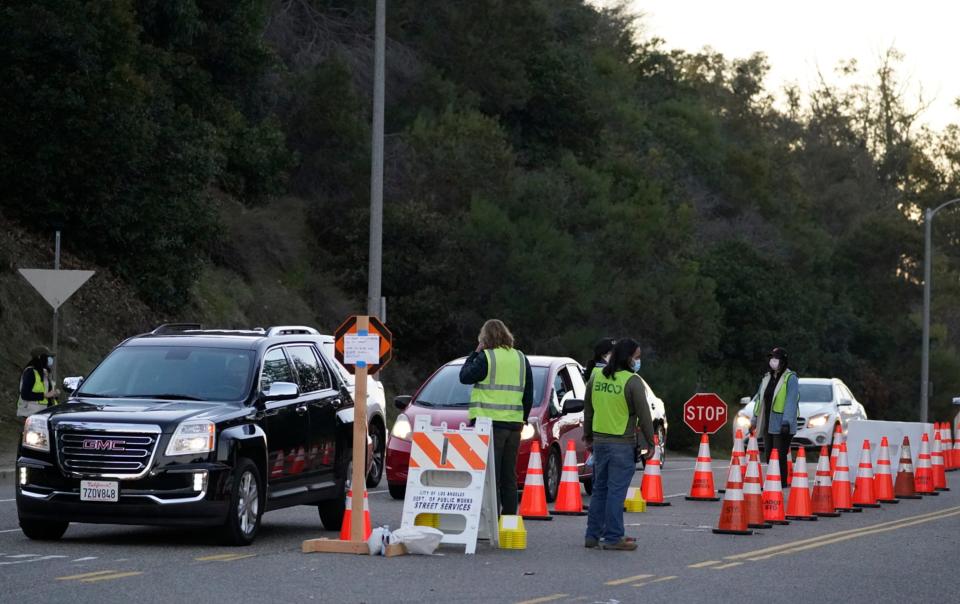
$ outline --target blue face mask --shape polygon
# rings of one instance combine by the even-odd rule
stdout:
[[[641,368],[641,359],[636,359],[632,361],[632,369],[634,372],[638,372]]]

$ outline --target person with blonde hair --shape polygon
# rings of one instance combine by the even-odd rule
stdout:
[[[484,323],[478,336],[478,345],[466,360],[460,371],[460,383],[473,385],[470,401],[469,417],[472,422],[481,416],[491,418],[493,426],[494,462],[499,506],[503,515],[516,515],[518,505],[518,489],[516,467],[522,427],[526,422],[533,404],[533,379],[531,367],[525,355],[514,347],[514,338],[505,324],[497,319],[490,319]]]

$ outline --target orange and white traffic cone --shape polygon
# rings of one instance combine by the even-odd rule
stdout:
[[[646,462],[641,484],[641,494],[643,498],[648,506],[669,506],[671,503],[664,500],[661,471],[661,462],[658,436],[654,435],[654,456]]]
[[[728,473],[727,482],[729,482],[732,471],[732,467],[734,460],[738,461],[742,470],[744,469],[746,460],[744,450],[743,440],[744,438],[742,429],[737,429],[733,445],[730,465],[728,468]],[[725,493],[725,488],[719,488],[718,493]]]
[[[567,444],[557,496],[554,506],[553,515],[562,515],[581,516],[587,514],[583,509],[581,494],[581,486],[577,467],[576,448],[575,442],[571,439]]]
[[[786,518],[792,520],[814,521],[818,518],[812,514],[812,504],[807,471],[805,449],[801,446],[798,451],[789,494]]]
[[[889,443],[887,437],[883,435],[881,442],[877,464],[877,468],[874,480],[874,486],[877,502],[895,504],[900,502],[895,498],[892,474],[891,462],[889,456]]]
[[[743,483],[743,497],[745,514],[748,527],[765,529],[772,528],[772,524],[766,522],[764,518],[763,505],[763,487],[760,477],[760,465],[757,451],[749,451],[748,456],[747,468]]]
[[[732,462],[730,472],[730,477],[727,482],[720,516],[717,528],[712,529],[714,533],[719,534],[752,535],[753,531],[748,529],[747,525],[741,479],[739,459],[735,458]]]
[[[547,508],[540,446],[538,441],[534,440],[530,451],[527,471],[524,484],[523,493],[518,513],[523,519],[538,520],[552,520]]]
[[[352,489],[347,492],[344,515],[340,535],[340,540],[347,541],[351,541],[352,504]],[[364,487],[363,514],[364,531],[363,536],[364,540],[368,539],[372,531],[369,509],[369,503],[366,490]]]
[[[938,496],[939,492],[935,491],[934,484],[931,456],[929,450],[929,439],[927,433],[923,431],[921,439],[920,451],[918,457],[918,465],[916,470],[915,479],[916,492],[921,495],[930,496]]]
[[[791,486],[793,483],[794,467],[794,463],[792,459],[791,451],[788,448],[787,455],[787,483]]]
[[[955,438],[951,432],[951,427],[949,422],[942,422],[941,437],[943,446],[944,458],[944,466],[946,472],[951,472],[956,470],[955,449]]]
[[[701,436],[701,440],[692,481],[689,493],[686,497],[687,500],[704,501],[718,501],[715,488],[712,467],[712,463],[709,445],[709,436],[704,432]]]
[[[901,454],[895,486],[894,492],[897,499],[921,499],[922,497],[916,493],[914,472],[909,441],[909,437],[905,436],[901,447]]]
[[[755,433],[752,430],[749,435],[746,451],[746,458],[748,462],[751,454],[751,453],[755,453],[759,463],[760,453],[758,443]],[[762,462],[758,466],[761,485],[764,481],[764,475]]]
[[[952,450],[951,452],[953,457],[952,468],[953,471],[960,470],[960,426],[956,426],[953,431]],[[947,423],[948,427],[949,423]]]
[[[934,487],[936,491],[949,491],[946,481],[942,443],[940,431],[935,428],[934,435],[933,449],[931,454],[932,462],[932,470]]]
[[[853,506],[863,508],[877,508],[881,506],[877,501],[874,485],[874,476],[873,467],[871,459],[871,452],[869,440],[863,440],[863,446],[857,474],[853,499]]]
[[[839,454],[840,445],[843,441],[843,433],[840,424],[836,424],[833,439],[830,455],[830,467],[831,477],[835,474],[836,470],[837,461]]]
[[[837,469],[833,476],[832,492],[833,496],[833,503],[837,511],[848,513],[860,513],[864,510],[852,506],[852,489],[846,442],[841,442],[837,462]]]
[[[783,497],[779,464],[779,454],[777,450],[773,449],[769,460],[762,498],[764,519],[767,523],[787,526],[790,522],[785,519],[785,509]]]
[[[826,445],[822,445],[816,470],[812,500],[812,508],[813,514],[819,517],[835,517],[840,516],[833,503],[832,488],[832,481],[830,469],[830,462]]]

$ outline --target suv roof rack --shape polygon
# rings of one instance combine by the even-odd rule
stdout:
[[[166,323],[160,325],[150,332],[153,335],[161,335],[177,333],[189,330],[201,330],[203,326],[199,323]]]
[[[317,329],[308,326],[286,325],[282,325],[278,326],[272,326],[267,329],[266,334],[267,336],[292,335],[320,335]]]

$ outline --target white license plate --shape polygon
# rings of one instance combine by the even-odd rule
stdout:
[[[119,489],[118,482],[112,481],[90,481],[82,480],[80,484],[80,500],[87,502],[117,502],[119,497]]]

